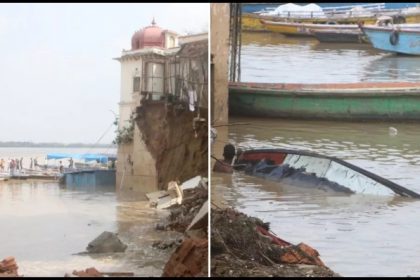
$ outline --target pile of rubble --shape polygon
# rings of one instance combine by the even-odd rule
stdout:
[[[211,226],[211,275],[223,277],[229,276],[254,277],[260,276],[289,277],[305,277],[309,276],[328,277],[337,277],[338,275],[325,266],[319,257],[319,253],[314,249],[303,243],[295,245],[279,238],[269,231],[269,223],[265,223],[258,218],[250,217],[244,214],[228,208],[229,209],[212,209]]]
[[[165,208],[170,210],[170,215],[166,220],[156,226],[156,230],[171,230],[183,233],[184,237],[180,244],[165,244],[153,244],[159,248],[165,249],[174,245],[178,245],[165,266],[162,276],[167,277],[194,276],[202,276],[204,277],[208,275],[208,183],[207,179],[197,176],[183,183],[179,186],[175,181],[168,184],[168,190],[147,194],[150,201],[150,205],[159,208]]]
[[[0,262],[0,277],[18,277],[18,267],[14,258],[15,257],[7,257]]]

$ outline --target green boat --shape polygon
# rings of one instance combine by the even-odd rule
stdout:
[[[330,84],[300,84],[244,83],[229,83],[229,110],[232,115],[263,117],[277,117],[307,119],[352,120],[420,120],[420,83],[414,82],[374,82]]]

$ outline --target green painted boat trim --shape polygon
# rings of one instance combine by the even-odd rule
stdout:
[[[275,84],[253,83],[230,83],[229,88],[229,110],[232,115],[267,117],[278,117],[304,119],[354,120],[420,120],[420,83],[363,83],[341,84]]]

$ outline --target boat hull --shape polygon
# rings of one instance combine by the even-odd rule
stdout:
[[[236,115],[260,117],[277,117],[301,119],[353,120],[420,120],[420,83],[366,83],[344,84],[305,84],[275,84],[253,83],[230,83],[229,88],[229,110],[232,115]]]
[[[354,31],[356,32],[360,30],[358,25],[352,24],[341,25],[335,24],[322,24],[300,23],[278,22],[262,20],[262,22],[267,29],[273,32],[281,33],[281,34],[289,36],[307,36],[312,37],[314,31],[323,30],[333,30],[338,31],[342,30],[347,31]]]
[[[420,55],[420,31],[412,30],[400,30],[393,34],[394,30],[392,28],[374,27],[363,27],[363,31],[369,39],[369,40],[375,48],[380,50],[398,53],[413,55]],[[393,38],[392,36],[398,36]]]
[[[311,185],[318,188],[320,182],[328,182],[331,187],[339,191],[344,191],[352,193],[358,193],[374,195],[385,195],[387,196],[397,194],[408,197],[420,198],[420,195],[397,184],[368,171],[337,158],[325,156],[310,152],[294,150],[280,149],[257,149],[245,151],[239,154],[235,164],[242,167],[241,169],[253,170],[253,174],[261,173],[266,175],[266,179],[273,179],[280,181],[289,177],[281,173],[281,168],[286,165],[300,171],[299,173],[308,174],[314,178],[321,179]]]
[[[314,37],[319,41],[324,43],[364,43],[367,41],[363,39],[363,33],[359,32],[340,32],[330,31],[316,30],[312,32]]]
[[[64,179],[63,177],[64,184],[68,187],[115,187],[116,183],[116,170],[83,170],[79,171],[64,173]]]

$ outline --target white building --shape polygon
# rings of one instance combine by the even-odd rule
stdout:
[[[173,93],[174,89],[168,88],[167,82],[169,69],[166,69],[166,57],[172,56],[179,50],[177,33],[169,30],[165,30],[156,25],[154,19],[151,25],[144,28],[134,33],[131,40],[131,50],[127,51],[123,50],[121,57],[115,59],[121,62],[121,92],[119,120],[119,128],[126,126],[135,107],[140,105],[140,100],[141,94],[150,93],[153,100],[159,100],[165,92]]]
[[[184,36],[180,37],[176,32],[159,28],[153,19],[152,24],[134,33],[131,40],[131,50],[123,50],[121,56],[117,59],[121,66],[121,88],[119,108],[119,118],[118,127],[120,131],[131,131],[129,141],[118,142],[117,169],[117,190],[126,189],[141,193],[145,193],[157,190],[159,185],[164,184],[159,179],[161,174],[157,169],[156,160],[145,143],[141,132],[131,117],[140,106],[150,106],[154,104],[177,101],[189,101],[185,99],[189,89],[194,88],[197,92],[198,98],[196,106],[207,108],[208,46],[207,33]],[[142,105],[142,101],[146,101],[147,105]],[[158,125],[157,122],[150,125]]]

